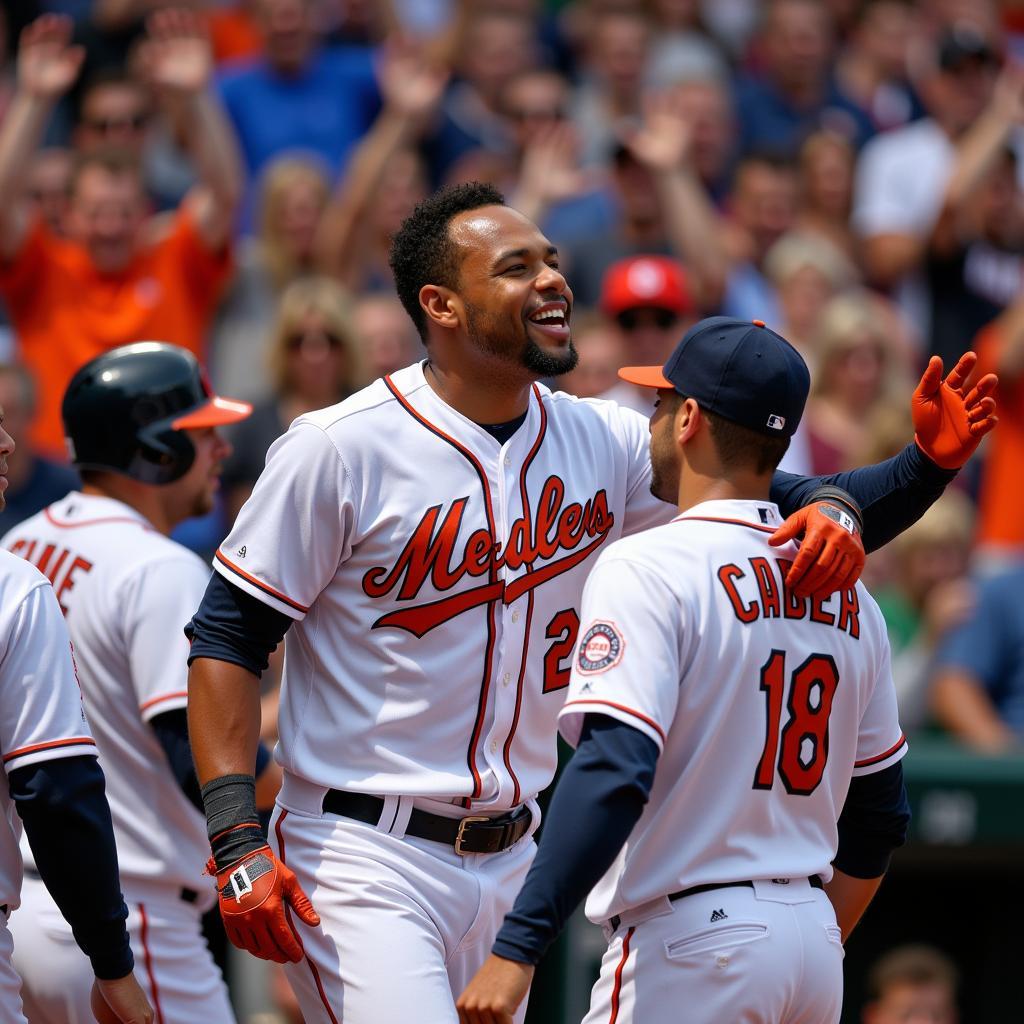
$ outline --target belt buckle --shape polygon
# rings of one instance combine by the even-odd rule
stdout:
[[[488,816],[467,816],[460,820],[457,834],[454,843],[454,849],[457,855],[462,856],[468,855],[469,851],[463,851],[462,846],[465,830],[468,824],[479,822],[485,822],[491,820]]]

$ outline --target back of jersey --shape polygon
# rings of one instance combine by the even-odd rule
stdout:
[[[588,901],[587,914],[598,921],[649,900],[696,885],[816,874],[828,880],[837,845],[837,825],[852,775],[880,770],[902,757],[906,747],[898,722],[884,623],[875,603],[861,585],[823,600],[797,598],[782,583],[797,546],[772,547],[766,542],[780,521],[777,507],[763,501],[709,501],[694,507],[668,525],[616,543],[601,557],[584,590],[581,642],[560,724],[567,739],[575,743],[585,713],[599,713],[618,718],[645,732],[661,749],[652,796],[626,847]]]
[[[203,871],[208,850],[204,817],[184,796],[150,722],[159,715],[186,708],[188,643],[182,629],[201,600],[209,573],[197,556],[157,532],[137,511],[114,499],[92,494],[73,493],[15,527],[3,540],[3,545],[38,567],[51,581],[70,633],[86,712],[99,749],[117,842],[120,872],[126,886],[135,879],[200,890],[209,889]]]

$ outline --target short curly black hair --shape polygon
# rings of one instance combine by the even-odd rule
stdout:
[[[458,269],[457,254],[448,232],[450,221],[459,213],[491,205],[505,205],[504,195],[492,185],[474,181],[443,188],[419,203],[404,221],[392,240],[389,259],[398,295],[405,309],[413,321],[422,340],[427,342],[427,318],[419,302],[419,292],[424,285],[433,284],[458,288]]]

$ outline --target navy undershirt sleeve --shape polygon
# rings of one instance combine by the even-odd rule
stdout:
[[[191,803],[205,816],[205,810],[196,773],[189,740],[186,708],[176,708],[152,717],[150,723],[165,753],[170,768],[178,784]],[[261,742],[258,747],[254,774],[257,779],[270,762],[270,752]]]
[[[563,773],[552,798],[538,852],[516,901],[497,936],[492,952],[509,960],[536,964],[563,928],[570,915],[608,869],[630,835],[648,800],[659,754],[657,745],[647,736],[631,726],[603,715],[586,715],[578,748]]]
[[[8,774],[9,791],[21,819],[40,876],[65,919],[70,923],[76,942],[90,960],[96,977],[105,979],[125,977],[135,966],[126,929],[127,910],[120,889],[116,847],[102,769],[95,757],[79,756],[50,760],[15,769]]]
[[[838,823],[839,841],[834,867],[855,878],[871,879],[881,877],[887,870],[892,851],[905,843],[911,815],[903,775],[902,763],[898,762],[881,771],[853,778]]]
[[[816,477],[803,477],[777,471],[773,476],[770,497],[779,507],[785,518],[808,503],[814,490],[822,484],[830,484],[846,490],[861,508],[864,522],[863,540],[866,551],[870,552],[883,546],[918,520],[942,493],[957,472],[941,469],[923,454],[914,442],[894,457],[874,465],[842,473]]]
[[[211,577],[199,608],[184,630],[191,643],[188,661],[190,665],[198,656],[237,664],[259,677],[267,667],[270,655],[281,641],[293,621],[290,617],[256,599],[215,572]]]

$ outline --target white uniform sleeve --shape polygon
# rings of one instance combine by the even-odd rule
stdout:
[[[628,535],[669,522],[677,513],[677,506],[661,501],[650,492],[651,472],[649,452],[649,420],[633,409],[616,405],[629,461],[623,535]]]
[[[86,720],[66,626],[51,585],[42,579],[9,615],[11,627],[0,657],[0,747],[6,772],[38,762],[67,757],[98,754]]]
[[[891,650],[879,610],[865,590],[858,584],[858,595],[862,608],[875,614],[864,616],[864,626],[877,631],[879,648],[878,663],[873,689],[861,719],[853,776],[870,774],[891,766],[903,758],[908,749],[906,739],[899,723],[897,702],[891,667]]]
[[[350,533],[355,514],[354,489],[342,456],[327,433],[316,425],[300,420],[269,448],[266,467],[240,512],[230,533],[215,555],[214,568],[226,579],[263,602],[294,619],[301,620],[322,590],[328,585],[350,552]]]
[[[121,589],[124,616],[123,635],[138,707],[144,722],[164,712],[187,706],[187,663],[189,644],[183,630],[200,604],[209,578],[209,572],[200,560],[184,554],[144,564]]]
[[[680,675],[681,625],[684,620],[679,599],[655,573],[631,561],[615,557],[602,559],[591,573],[584,587],[579,645],[574,658],[566,702],[559,716],[559,727],[564,738],[574,747],[578,742],[585,714],[602,714],[631,725],[650,737],[661,750],[677,708]]]

